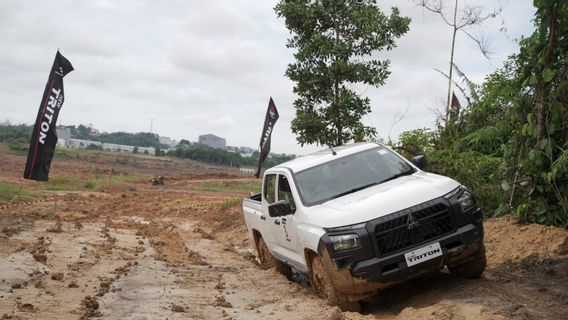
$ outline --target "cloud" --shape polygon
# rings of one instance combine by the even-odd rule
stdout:
[[[196,73],[200,76],[218,78],[241,78],[251,74],[256,74],[260,72],[269,65],[269,60],[259,44],[254,41],[243,39],[229,39],[220,45],[218,41],[214,41],[210,39],[204,39],[189,35],[183,35],[175,38],[171,48],[171,56],[174,65],[190,72]]]
[[[281,117],[274,128],[272,148],[275,152],[304,153],[318,149],[313,146],[299,148],[289,123],[295,117],[293,83],[283,75],[288,64],[293,61],[292,50],[286,48],[286,39],[290,36],[282,18],[277,18],[273,9],[278,0],[264,1],[236,0],[232,1],[142,0],[118,1],[102,0],[76,0],[28,1],[2,0],[0,4],[0,62],[0,121],[8,119],[14,123],[34,121],[50,66],[57,48],[73,63],[76,70],[65,77],[66,101],[60,116],[60,124],[92,123],[102,131],[148,131],[152,118],[154,132],[177,139],[186,138],[195,141],[200,134],[212,133],[226,138],[229,145],[255,147],[258,142],[269,97],[273,96]],[[378,2],[386,11],[393,5],[400,6],[401,14],[413,17],[410,31],[397,41],[398,47],[391,51],[376,53],[377,59],[391,59],[391,74],[385,86],[378,88],[356,87],[357,91],[371,97],[373,112],[362,119],[367,124],[377,127],[382,137],[390,133],[395,138],[401,130],[433,125],[435,117],[431,110],[443,105],[447,91],[447,81],[432,68],[447,70],[451,32],[439,19],[413,5],[411,1],[384,0]],[[482,28],[494,38],[496,57],[489,63],[481,57],[474,45],[461,35],[457,39],[456,62],[467,75],[478,81],[501,64],[502,59],[516,50],[516,45],[498,32],[499,23]],[[531,32],[532,28],[528,22],[534,12],[529,3],[510,1],[504,12],[504,19],[511,39]],[[407,108],[407,116],[393,127],[393,119]],[[485,0],[481,4],[493,5],[493,1]]]
[[[238,3],[235,7],[235,2],[219,1],[204,1],[193,7],[186,18],[182,21],[180,27],[183,32],[199,36],[205,38],[219,40],[242,37],[244,35],[248,35],[256,33],[261,30],[261,25],[248,14],[238,8]]]

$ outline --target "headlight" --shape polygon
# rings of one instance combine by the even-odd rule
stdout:
[[[473,197],[469,191],[465,190],[458,196],[457,201],[463,213],[469,209],[475,205],[473,198]]]
[[[350,249],[355,248],[360,246],[360,242],[359,237],[355,234],[348,234],[346,235],[341,235],[331,236],[329,237],[332,243],[333,243],[333,247],[334,251],[337,251]]]
[[[444,196],[447,200],[453,199],[457,202],[460,207],[461,211],[464,212],[474,207],[475,206],[475,202],[473,198],[473,196],[465,187],[461,186],[460,186]]]

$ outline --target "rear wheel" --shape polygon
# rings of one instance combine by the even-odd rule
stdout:
[[[462,264],[456,266],[448,267],[448,268],[452,274],[460,277],[472,279],[479,278],[484,271],[486,267],[486,259],[485,248],[486,247],[482,246],[475,255],[474,259]]]
[[[273,268],[278,272],[284,275],[287,279],[292,280],[292,272],[291,267],[280,261],[274,258],[267,247],[262,237],[261,236],[258,240],[257,250],[259,255],[260,265],[263,270],[267,270]]]
[[[316,292],[320,297],[327,300],[329,304],[339,306],[344,311],[352,311],[356,312],[360,311],[361,307],[360,303],[357,301],[351,301],[337,293],[329,275],[326,271],[320,256],[316,256],[312,262],[312,272],[311,276],[313,285]]]

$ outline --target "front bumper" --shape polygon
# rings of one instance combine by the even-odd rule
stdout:
[[[350,300],[359,300],[364,299],[382,289],[412,278],[441,269],[446,265],[453,266],[464,263],[475,257],[475,253],[483,246],[483,229],[481,212],[478,208],[469,223],[457,228],[453,232],[414,247],[379,257],[369,252],[369,248],[360,249],[361,253],[355,251],[348,255],[342,254],[338,255],[334,253],[329,244],[322,246],[327,251],[324,255],[329,257],[328,271],[330,272],[334,286],[339,293],[345,296]],[[443,255],[410,267],[406,264],[405,253],[428,245],[439,241]],[[365,250],[369,254],[362,254]]]
[[[457,265],[465,261],[476,252],[478,251],[483,242],[483,228],[472,223],[459,228],[454,232],[450,234],[431,242],[432,243],[439,242],[442,250],[442,256],[408,267],[403,252],[379,258],[373,258],[356,263],[351,271],[352,276],[356,278],[384,283],[388,283],[399,282],[420,274],[442,268],[446,265]],[[431,243],[426,243],[425,246]]]

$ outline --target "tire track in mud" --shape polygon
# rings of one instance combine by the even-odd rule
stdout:
[[[103,296],[110,290],[113,279],[121,277],[120,270],[129,265],[135,250],[125,239],[134,238],[134,234],[110,232],[103,223],[74,223],[58,221],[40,221],[35,222],[33,227],[12,236],[11,240],[20,244],[23,249],[11,253],[3,250],[0,262],[0,270],[12,270],[13,275],[6,281],[12,288],[8,290],[1,286],[0,308],[3,317],[43,318],[47,319],[64,318],[78,319],[97,315],[97,298]]]
[[[100,301],[100,312],[107,319],[137,319],[145,316],[154,317],[162,317],[166,316],[170,319],[280,319],[287,317],[294,319],[328,319],[329,315],[339,312],[336,307],[327,307],[317,298],[307,295],[307,289],[289,281],[271,271],[263,271],[255,264],[250,262],[250,253],[241,254],[233,248],[216,241],[208,232],[196,227],[194,223],[186,219],[170,220],[165,221],[146,221],[139,226],[136,234],[146,239],[151,246],[146,253],[145,257],[138,260],[136,266],[132,267],[128,276],[113,283],[122,290],[105,295]],[[147,278],[147,274],[153,274],[152,279]]]

